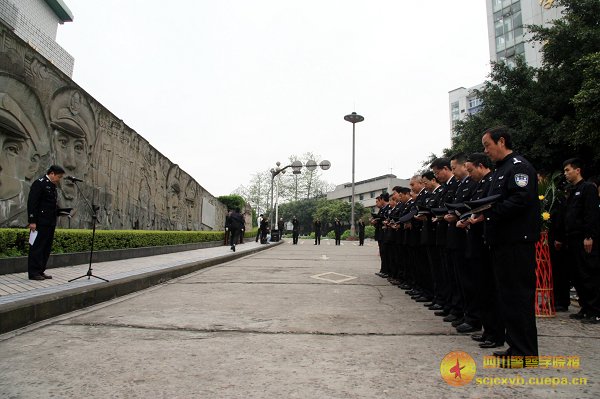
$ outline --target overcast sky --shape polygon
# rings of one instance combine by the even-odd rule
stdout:
[[[75,19],[59,27],[57,42],[75,57],[74,81],[173,162],[178,164],[214,196],[225,195],[250,181],[252,174],[272,168],[277,160],[285,164],[290,155],[311,152],[332,163],[331,169],[323,173],[322,178],[336,185],[351,181],[352,149],[352,125],[342,118],[353,111],[365,116],[365,121],[356,125],[356,182],[391,172],[401,178],[410,177],[431,152],[438,153],[450,144],[448,92],[459,87],[471,87],[484,81],[489,71],[485,0],[424,1],[366,0],[172,0],[65,0]]]

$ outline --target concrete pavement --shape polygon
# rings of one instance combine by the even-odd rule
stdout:
[[[550,359],[549,367],[541,369],[511,370],[483,367],[484,358],[491,351],[478,348],[468,335],[463,335],[388,282],[374,275],[379,269],[376,243],[368,242],[363,248],[347,241],[336,247],[331,240],[323,240],[321,246],[314,246],[310,240],[300,240],[300,245],[294,246],[290,242],[185,275],[151,288],[41,322],[0,336],[0,398],[80,397],[145,398],[479,398],[487,397],[517,398],[599,398],[600,325],[584,325],[561,314],[555,318],[538,320],[540,352]],[[463,351],[473,358],[476,366],[473,380],[463,386],[451,386],[442,379],[441,361],[448,353]],[[561,363],[562,356],[579,360],[568,367]],[[469,377],[468,368],[462,375]]]

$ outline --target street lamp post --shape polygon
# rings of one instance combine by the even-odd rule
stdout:
[[[302,167],[306,167],[307,169],[311,171],[315,170],[318,166],[323,170],[328,170],[332,164],[326,160],[321,161],[318,165],[315,161],[311,160],[307,161],[304,166],[301,161],[297,160],[288,165],[280,169],[281,162],[276,162],[276,168],[272,168],[270,171],[271,175],[271,195],[270,224],[272,230],[278,230],[276,225],[277,219],[273,220],[273,216],[277,217],[279,216],[275,216],[273,211],[274,205],[273,190],[274,192],[274,181],[275,177],[281,173],[285,173],[286,169],[291,167],[294,175],[300,174]]]
[[[355,239],[355,217],[354,213],[355,205],[355,166],[355,124],[364,121],[364,116],[358,115],[355,111],[350,114],[343,117],[345,120],[352,123],[353,128],[352,131],[352,172],[351,195],[351,225],[350,236],[352,240]]]

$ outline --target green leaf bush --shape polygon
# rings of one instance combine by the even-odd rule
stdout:
[[[220,241],[224,240],[224,231],[154,231],[132,230],[96,230],[94,241],[94,250],[110,250],[195,243]],[[65,253],[84,252],[89,250],[92,236],[92,230],[70,229],[56,229],[51,253]],[[0,230],[0,257],[28,256],[28,246],[29,229],[24,229],[5,228]],[[244,237],[255,237],[256,229],[245,231]]]

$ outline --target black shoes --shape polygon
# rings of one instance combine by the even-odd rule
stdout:
[[[429,298],[424,296],[420,296],[416,298],[415,297],[415,301],[421,303],[429,302],[431,305],[431,298]]]
[[[443,306],[442,306],[438,304],[434,304],[430,306],[427,308],[430,310],[432,310],[436,311],[443,310]]]
[[[511,352],[510,348],[502,351],[494,351],[492,356],[501,357],[511,356]]]
[[[234,253],[235,251],[235,246],[231,246],[231,249]]]
[[[582,310],[581,310],[577,313],[571,314],[570,313],[569,318],[579,320],[581,320],[586,318],[586,313]]]
[[[456,327],[455,328],[463,324],[464,324],[464,318],[460,317],[462,318],[458,318],[458,319],[451,322],[452,327]]]
[[[41,273],[41,276],[45,279],[52,279],[52,276],[44,273]]]
[[[447,310],[438,310],[440,311],[436,311],[435,310],[434,315],[439,316],[447,316],[449,315],[449,311]]]
[[[34,276],[29,276],[29,279],[32,280],[36,280],[40,281],[45,280],[45,277],[41,275],[32,275]]]
[[[480,348],[495,348],[500,347],[504,345],[503,343],[499,343],[491,341],[486,340],[482,342],[479,345]]]
[[[484,342],[488,340],[487,339],[483,334],[472,334],[471,337],[474,341],[480,342]]]
[[[468,333],[477,331],[481,330],[481,326],[472,325],[468,323],[462,323],[456,327],[457,332],[462,333]]]
[[[447,316],[443,318],[443,321],[446,322],[453,322],[460,319],[459,318],[459,317],[453,314],[448,314]]]
[[[600,316],[592,316],[581,320],[582,323],[587,324],[600,324]]]

